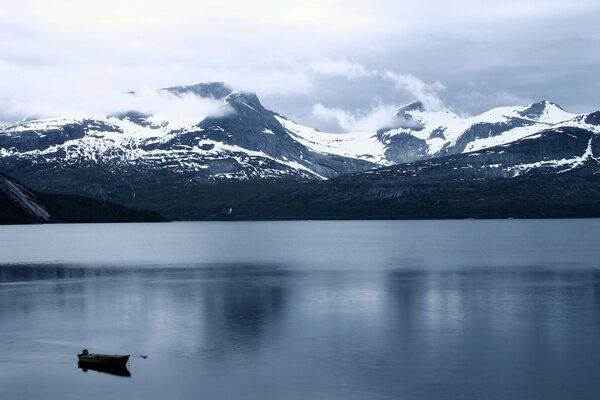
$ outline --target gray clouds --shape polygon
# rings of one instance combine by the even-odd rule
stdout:
[[[314,73],[329,76],[341,76],[350,79],[355,79],[365,77],[370,77],[378,75],[377,71],[369,71],[361,64],[349,62],[348,60],[342,58],[337,60],[326,59],[310,62],[308,65],[309,70]]]
[[[459,113],[473,114],[494,106],[548,98],[577,113],[600,108],[598,72],[600,65],[600,4],[596,1],[567,1],[563,0],[486,2],[470,0],[442,2],[432,0],[412,1],[268,1],[246,2],[225,0],[218,3],[183,0],[157,1],[76,0],[35,1],[2,0],[0,6],[0,120],[8,121],[36,114],[58,113],[71,104],[89,103],[89,108],[103,110],[104,99],[128,89],[142,90],[205,81],[226,81],[241,89],[256,91],[265,105],[300,122],[315,124],[322,129],[342,129],[380,119],[367,117],[422,96],[434,106],[437,101]],[[336,110],[337,119],[328,114],[323,110]]]
[[[337,123],[340,128],[345,131],[354,131],[371,130],[395,126],[396,122],[395,114],[397,107],[393,105],[380,104],[372,105],[371,107],[350,112],[339,108],[329,108],[319,103],[314,105],[312,112],[313,116],[322,123],[329,123],[333,122]]]

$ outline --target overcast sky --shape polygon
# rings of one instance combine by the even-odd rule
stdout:
[[[125,90],[149,91],[154,88],[207,81],[226,81],[239,89],[256,91],[266,107],[299,121],[322,129],[334,131],[375,128],[398,106],[417,98],[431,108],[447,107],[460,114],[475,114],[497,105],[515,105],[548,98],[572,112],[588,112],[600,109],[600,0],[483,1],[467,0],[442,1],[426,0],[263,1],[119,0],[0,0],[0,122],[10,122],[30,116],[107,113],[124,106],[119,96]],[[153,98],[142,107],[161,107],[162,103]],[[189,101],[180,107],[197,106]]]

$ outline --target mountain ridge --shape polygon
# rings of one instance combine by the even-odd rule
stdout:
[[[461,179],[505,179],[534,174],[560,174],[569,169],[581,169],[589,163],[595,168],[600,120],[600,112],[572,115],[556,104],[546,100],[522,106],[498,107],[476,116],[464,117],[445,109],[429,110],[416,100],[397,109],[394,127],[346,133],[328,133],[304,126],[264,107],[255,93],[236,91],[220,81],[159,89],[174,96],[200,96],[219,101],[228,111],[205,116],[196,121],[170,120],[132,110],[101,117],[61,118],[27,121],[0,128],[0,170],[13,176],[37,191],[86,196],[130,206],[152,209],[170,217],[189,219],[201,218],[209,205],[229,209],[232,202],[227,196],[239,196],[238,203],[263,197],[252,186],[283,196],[287,190],[296,190],[298,183],[335,179],[335,182],[387,174],[389,170],[420,168],[418,179],[428,186],[446,176]],[[196,203],[199,199],[207,200],[207,207]]]

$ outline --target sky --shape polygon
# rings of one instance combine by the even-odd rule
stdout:
[[[256,92],[265,106],[301,123],[334,132],[372,129],[385,125],[397,107],[417,99],[431,109],[447,108],[461,115],[474,115],[496,106],[525,104],[544,99],[554,101],[573,113],[600,110],[600,0],[413,1],[397,0],[240,1],[144,0],[0,0],[0,123],[8,123],[30,117],[50,117],[68,115],[104,115],[127,108],[185,116],[215,113],[215,104],[205,100],[155,95],[156,88],[210,81],[224,81],[237,89]],[[139,92],[133,100],[124,93],[130,89]]]

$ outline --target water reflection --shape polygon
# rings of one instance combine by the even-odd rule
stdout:
[[[94,273],[107,274],[108,270],[97,270],[74,266],[68,266],[57,264],[42,264],[12,265],[3,265],[0,269],[0,283],[5,284],[15,282],[27,282],[49,280],[80,279],[86,276]]]
[[[205,285],[201,290],[201,298],[203,319],[204,351],[213,357],[220,358],[225,358],[231,353],[245,353],[256,352],[267,330],[276,330],[285,306],[287,288],[281,281],[281,277],[249,277],[243,274],[237,273],[232,275],[228,275],[220,285]]]
[[[126,365],[114,366],[108,366],[96,365],[85,363],[78,362],[77,366],[86,374],[89,370],[107,374],[112,375],[124,377],[131,377],[131,374]]]
[[[599,390],[600,355],[594,351],[600,344],[600,271],[568,268],[471,268],[447,270],[376,268],[369,266],[356,270],[293,269],[285,265],[249,264],[223,264],[208,266],[121,267],[46,265],[0,266],[0,387],[8,388],[10,398],[28,392],[32,398],[44,387],[44,398],[77,399],[84,390],[93,398],[109,397],[118,391],[123,397],[148,398],[197,398],[198,392],[212,398],[431,399],[502,399],[517,398],[540,399],[594,399]],[[111,371],[88,367],[101,374],[73,375],[73,358],[82,347],[105,353],[150,354],[149,360],[133,360],[134,380],[112,380],[114,375],[131,376],[129,370]]]
[[[594,377],[600,367],[600,355],[590,349],[597,347],[600,330],[600,309],[597,302],[600,271],[573,271],[526,267],[499,269],[471,269],[462,271],[420,272],[395,271],[388,274],[386,291],[389,302],[386,315],[390,328],[395,334],[386,347],[386,354],[394,360],[393,369],[399,372],[398,378],[405,390],[411,393],[426,392],[434,398],[480,398],[482,392],[489,398],[530,398],[551,399],[565,397],[591,399],[600,387]],[[461,393],[443,393],[451,387]],[[568,395],[568,388],[577,392],[578,396]]]

